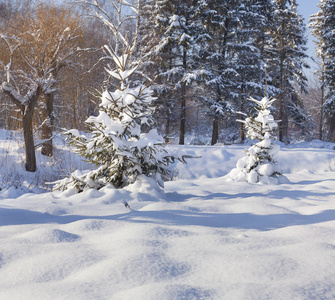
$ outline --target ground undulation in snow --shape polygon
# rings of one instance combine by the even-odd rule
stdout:
[[[90,190],[79,194],[63,193],[28,193],[20,195],[13,190],[0,191],[0,299],[12,300],[82,299],[129,299],[133,300],[196,299],[335,299],[335,160],[334,145],[315,141],[282,147],[279,156],[281,166],[290,183],[278,185],[265,185],[240,182],[227,182],[225,177],[244,153],[244,146],[238,145],[209,147],[205,146],[186,146],[184,151],[202,157],[190,160],[188,166],[178,165],[179,169],[174,171],[175,181],[166,182],[164,192],[149,179],[142,176],[137,183],[119,191],[107,186],[100,190]],[[131,212],[123,204],[126,200],[131,207]]]

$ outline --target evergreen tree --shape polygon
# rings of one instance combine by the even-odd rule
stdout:
[[[203,99],[209,108],[213,122],[212,139],[212,145],[218,141],[219,119],[228,117],[236,110],[251,111],[253,106],[242,101],[251,94],[261,99],[263,93],[265,80],[262,70],[264,64],[265,46],[269,39],[268,30],[273,3],[269,0],[239,1],[224,1],[212,0],[210,1],[202,1],[198,11],[203,27],[202,33],[198,39],[201,45],[200,54],[205,71],[205,92]],[[243,126],[241,126],[241,138],[243,141]],[[273,88],[269,87],[269,91],[273,93]]]
[[[234,108],[231,100],[235,95],[233,91],[236,86],[235,80],[238,75],[235,70],[231,67],[231,61],[228,59],[231,43],[233,36],[232,32],[236,29],[236,17],[231,13],[237,5],[236,1],[228,1],[210,0],[208,1],[200,1],[199,9],[197,12],[199,20],[201,20],[202,27],[198,39],[200,45],[199,52],[199,56],[202,60],[204,80],[203,82],[204,90],[202,94],[202,100],[209,109],[209,114],[212,120],[212,136],[211,145],[217,143],[219,135],[219,118],[234,113]]]
[[[252,7],[252,9],[255,13],[255,17],[258,18],[258,24],[260,25],[257,29],[258,31],[256,35],[256,42],[257,46],[260,51],[261,59],[266,63],[268,58],[271,56],[271,52],[268,46],[269,42],[271,38],[271,31],[268,29],[273,26],[273,18],[275,6],[272,0],[253,0],[249,2]]]
[[[161,185],[163,185],[162,176],[169,174],[168,165],[173,162],[175,158],[166,152],[163,138],[154,128],[147,132],[142,129],[152,125],[152,113],[151,106],[154,99],[150,87],[151,81],[137,78],[133,81],[136,71],[142,62],[134,62],[134,54],[137,44],[137,31],[139,20],[136,16],[130,15],[128,20],[137,19],[137,24],[131,42],[127,34],[123,35],[121,26],[127,18],[122,12],[122,8],[130,3],[122,1],[115,1],[113,6],[119,18],[113,18],[106,14],[106,10],[102,10],[97,2],[93,0],[91,8],[93,12],[103,23],[107,25],[114,37],[115,46],[105,46],[107,57],[112,63],[106,69],[111,79],[112,88],[104,88],[100,96],[100,106],[99,115],[89,117],[85,122],[92,132],[87,135],[80,135],[77,130],[71,130],[67,132],[71,144],[75,146],[77,152],[98,168],[83,173],[75,172],[68,178],[57,182],[54,189],[64,190],[70,188],[74,188],[79,192],[87,188],[93,188],[98,189],[110,183],[118,189],[134,182],[141,174],[153,178]],[[133,11],[140,13],[142,3],[138,1],[136,6],[132,6]]]
[[[319,132],[319,139],[322,141],[323,137],[324,109],[323,108],[325,96],[325,84],[324,71],[325,57],[323,49],[323,37],[322,32],[324,16],[323,14],[324,6],[325,1],[321,0],[318,6],[322,9],[316,14],[310,16],[309,23],[308,27],[311,29],[311,34],[318,39],[314,41],[316,48],[316,56],[321,60],[320,65],[320,70],[316,72],[320,81],[321,96],[320,103],[320,108],[319,115],[320,113]]]
[[[278,117],[281,121],[279,125],[279,141],[288,142],[288,123],[290,117],[298,118],[295,114],[300,114],[303,118],[303,111],[299,109],[291,109],[292,107],[299,108],[288,104],[292,102],[292,95],[296,93],[293,85],[294,81],[302,91],[306,92],[306,87],[307,79],[303,72],[303,68],[309,67],[304,61],[307,57],[306,52],[306,46],[307,40],[305,36],[305,26],[303,22],[303,18],[298,14],[296,0],[277,0],[274,2],[275,6],[273,17],[273,25],[270,29],[272,40],[269,46],[272,53],[272,58],[268,58],[267,64],[269,67],[269,75],[273,78],[272,82],[280,91],[277,96],[278,102]]]
[[[335,142],[335,30],[334,32],[335,24],[335,0],[321,0],[318,6],[322,9],[316,14],[312,15],[310,21],[310,26],[312,29],[312,34],[318,39],[316,43],[317,49],[317,55],[322,59],[322,69],[320,78],[322,85],[322,107],[327,119],[328,129],[328,139]]]
[[[184,144],[185,140],[187,100],[192,88],[191,84],[199,79],[199,74],[200,62],[197,53],[197,38],[200,27],[196,14],[198,2],[189,0],[183,1],[156,0],[148,4],[150,9],[146,10],[141,32],[142,36],[142,44],[145,47],[140,47],[141,55],[147,62],[145,67],[150,67],[154,66],[155,72],[158,77],[156,88],[160,100],[164,99],[164,103],[159,103],[160,107],[164,109],[169,121],[177,102],[180,108],[179,144]],[[168,131],[169,125],[167,121],[166,130]]]
[[[234,55],[232,66],[236,71],[238,75],[236,79],[236,86],[235,93],[238,95],[235,100],[235,105],[238,111],[243,111],[248,114],[252,112],[254,104],[251,100],[246,104],[244,100],[252,95],[258,99],[263,98],[263,92],[266,88],[271,97],[274,93],[274,87],[270,84],[264,85],[267,80],[263,77],[268,74],[262,72],[266,62],[265,44],[269,41],[270,35],[266,34],[266,30],[270,25],[269,21],[272,10],[271,2],[267,1],[257,1],[243,0],[239,5],[235,11],[236,17],[239,20],[234,37],[232,50]],[[243,125],[240,128],[240,138],[242,142],[244,138]]]
[[[278,183],[284,182],[285,177],[282,176],[276,157],[280,147],[274,142],[274,131],[278,126],[271,113],[271,109],[272,103],[276,100],[265,97],[262,100],[258,101],[252,98],[248,99],[256,104],[258,113],[255,118],[249,117],[242,121],[246,129],[247,138],[260,140],[247,150],[247,156],[238,160],[236,168],[231,171],[228,175],[228,181],[246,181],[250,183],[279,184]]]
[[[325,11],[327,12],[325,20],[325,26],[323,31],[323,35],[325,36],[325,83],[327,87],[327,92],[325,96],[325,100],[324,109],[328,119],[329,130],[328,135],[328,139],[335,142],[335,30],[334,32],[335,24],[335,1],[330,1],[330,0],[326,2],[326,7]]]
[[[173,50],[176,46],[176,42],[173,40],[171,30],[167,30],[170,24],[170,20],[172,12],[169,1],[165,0],[159,1],[153,0],[145,3],[141,18],[140,33],[141,37],[139,43],[139,55],[143,61],[141,68],[148,75],[155,79],[155,83],[153,86],[155,93],[158,96],[155,102],[155,109],[154,113],[157,120],[163,120],[163,127],[165,130],[165,135],[167,142],[171,132],[171,125],[178,122],[177,113],[177,108],[179,96],[179,89],[176,85],[177,79],[175,75],[176,59],[176,55]]]
[[[147,85],[134,85],[130,79],[137,67],[130,69],[129,51],[118,57],[112,50],[108,48],[109,53],[115,63],[115,69],[108,70],[108,74],[119,81],[117,89],[113,92],[106,90],[100,96],[100,108],[99,115],[89,117],[86,122],[91,131],[91,135],[80,135],[77,130],[71,130],[67,132],[71,144],[75,147],[77,152],[92,164],[96,165],[98,169],[81,174],[73,173],[70,178],[60,181],[54,189],[76,188],[79,192],[87,188],[99,189],[109,183],[118,188],[125,186],[135,181],[140,174],[155,178],[159,184],[163,185],[161,175],[169,175],[168,165],[174,161],[173,157],[166,152],[163,138],[158,134],[157,130],[153,129],[146,133],[141,130],[142,125],[151,125],[151,113],[150,106],[153,100],[152,91]]]

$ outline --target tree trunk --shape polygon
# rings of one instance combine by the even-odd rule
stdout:
[[[212,132],[212,136],[211,145],[215,145],[218,141],[219,133],[219,119],[217,115],[215,115],[213,119],[212,126],[213,124]]]
[[[279,141],[284,142],[285,138],[285,119],[284,121],[285,115],[284,117],[285,111],[284,107],[285,97],[285,89],[284,62],[285,58],[284,43],[284,38],[285,37],[281,36],[280,43],[280,67],[279,72],[280,80],[279,85],[280,83],[279,89],[280,87],[279,104],[279,117],[280,121],[279,126]],[[284,24],[281,25],[284,26]]]
[[[285,106],[285,99],[286,97],[284,93],[282,93],[280,99],[280,118],[281,122],[279,124],[279,140],[284,143],[288,143],[288,113]]]
[[[79,129],[79,124],[77,118],[77,111],[78,107],[76,101],[76,95],[74,95],[73,98],[72,102],[73,118],[73,128],[78,129]]]
[[[42,139],[46,141],[42,143],[42,149],[41,153],[44,155],[48,156],[52,156],[53,154],[53,145],[52,141],[53,131],[53,112],[54,100],[54,96],[51,92],[50,94],[45,94],[45,112],[44,114],[45,118],[42,125]]]
[[[9,96],[12,101],[20,110],[22,114],[22,124],[23,128],[24,138],[26,157],[26,161],[25,165],[26,171],[31,172],[36,172],[36,161],[34,141],[33,134],[33,122],[34,110],[38,100],[41,93],[41,88],[38,86],[36,90],[26,102],[26,104],[22,104],[22,102],[14,96],[12,92],[8,90],[5,90],[5,93]]]
[[[166,117],[165,133],[165,143],[169,143],[170,142],[169,138],[170,132],[170,115],[171,115],[168,111]]]
[[[36,170],[36,160],[34,143],[33,132],[33,124],[32,126],[33,117],[34,107],[30,107],[31,105],[28,106],[27,105],[23,114],[23,128],[25,147],[26,157],[26,161],[25,165],[26,171],[31,172],[35,172]]]
[[[329,126],[328,137],[328,141],[333,142],[335,142],[335,116],[333,115],[334,116],[329,116],[329,123],[328,121]]]
[[[243,143],[245,139],[245,134],[244,125],[245,124],[241,123],[239,125],[239,134],[241,143]],[[244,110],[244,105],[242,97],[240,100],[240,111],[243,112]]]
[[[21,106],[21,110],[23,114],[23,126],[24,138],[26,154],[26,161],[25,168],[26,166],[26,171],[31,172],[36,172],[36,161],[34,141],[33,132],[33,127],[32,122],[33,124],[34,109],[41,93],[41,89],[42,88],[38,87],[35,93],[31,97],[27,105],[24,106],[24,110]]]
[[[185,94],[186,90],[185,88],[185,84],[182,85],[184,85],[182,93],[183,93],[181,101],[181,111],[180,130],[179,143],[180,145],[184,145],[185,140],[185,132],[186,114],[186,101]]]
[[[284,106],[283,94],[282,91],[279,97],[279,106],[280,104],[279,111],[279,121],[280,121],[278,125],[279,129],[279,141],[283,142],[284,138],[283,129],[283,118],[284,112],[283,114]]]
[[[324,96],[324,88],[325,84],[324,75],[324,57],[322,57],[322,61],[321,86],[321,97],[320,114],[319,131],[319,138],[321,142],[323,138],[323,114]]]
[[[241,143],[243,143],[245,139],[245,133],[244,126],[241,122],[241,124],[239,124],[239,131],[240,139]]]
[[[286,145],[289,141],[288,134],[288,113],[286,105],[286,101],[285,100],[288,96],[286,93],[283,97],[282,104],[282,108],[281,106],[282,111],[281,122],[282,128],[281,126],[282,138],[281,142],[285,143]]]
[[[181,112],[180,129],[179,145],[184,145],[185,134],[186,114],[186,83],[184,82],[182,83],[181,94],[182,92],[181,99]],[[185,73],[187,69],[187,50],[185,46],[183,49],[183,66]]]
[[[285,108],[285,103],[283,99],[281,99],[280,102],[280,113],[279,119],[280,117],[279,130],[279,141],[283,142],[284,143],[288,143],[288,114]]]

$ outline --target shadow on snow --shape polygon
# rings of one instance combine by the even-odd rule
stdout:
[[[220,228],[253,229],[265,231],[299,225],[309,225],[324,222],[335,221],[335,210],[328,210],[312,215],[288,214],[257,215],[249,213],[229,213],[225,214],[219,213],[212,213],[190,212],[178,210],[152,211],[130,211],[129,213],[104,216],[89,216],[71,215],[57,216],[28,210],[7,208],[0,208],[0,226],[14,225],[41,224],[53,223],[60,224],[67,224],[78,221],[91,219],[114,220],[118,220],[133,223],[151,223],[180,226],[200,226]]]

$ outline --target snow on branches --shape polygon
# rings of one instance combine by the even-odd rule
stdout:
[[[76,147],[76,152],[83,156],[89,162],[97,166],[95,170],[82,173],[76,172],[64,180],[58,181],[54,189],[65,190],[73,187],[79,192],[87,188],[98,189],[108,184],[112,184],[115,188],[120,188],[134,182],[141,174],[153,178],[163,187],[162,176],[169,174],[168,165],[176,159],[167,153],[163,138],[154,128],[144,133],[142,127],[151,125],[152,111],[150,107],[155,98],[149,84],[136,84],[129,79],[135,73],[136,67],[130,68],[129,51],[119,56],[107,47],[115,68],[106,70],[117,82],[115,91],[105,90],[100,94],[100,108],[98,116],[91,116],[85,121],[92,133],[85,135],[80,135],[77,131],[71,130],[67,132],[71,144]]]
[[[284,182],[288,179],[281,174],[281,171],[276,159],[280,147],[274,141],[273,131],[278,127],[277,123],[274,119],[270,111],[272,104],[276,100],[265,97],[259,101],[252,98],[248,99],[256,104],[258,113],[256,117],[248,117],[244,120],[238,120],[245,125],[247,137],[251,139],[257,139],[260,141],[246,150],[248,156],[239,159],[236,166],[227,176],[228,181],[246,181],[250,183],[276,184]]]

